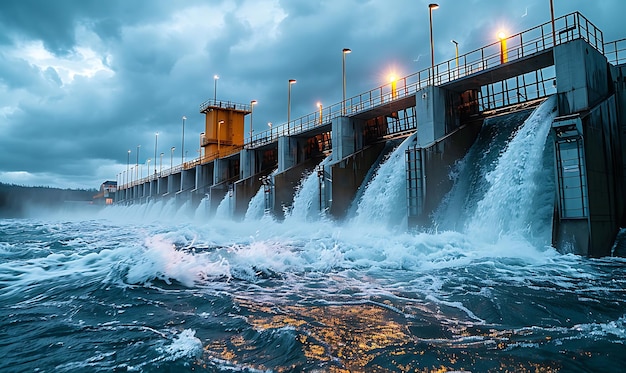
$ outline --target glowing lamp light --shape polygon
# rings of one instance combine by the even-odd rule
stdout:
[[[397,79],[395,75],[393,74],[392,73],[389,77],[389,78],[391,85],[391,97],[392,99],[396,99],[397,97]]]
[[[507,62],[508,62],[508,54],[506,40],[506,35],[504,31],[500,31],[498,34],[498,38],[500,39],[500,62],[503,64]]]

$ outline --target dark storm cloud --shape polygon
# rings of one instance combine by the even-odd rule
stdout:
[[[4,0],[0,4],[0,182],[15,181],[8,172],[26,171],[34,178],[29,183],[63,186],[95,187],[137,162],[137,148],[140,144],[139,164],[154,156],[155,132],[159,132],[157,156],[164,151],[164,164],[169,167],[169,147],[176,146],[175,165],[180,161],[182,115],[187,116],[185,142],[188,158],[197,157],[198,137],[204,122],[197,105],[214,95],[214,74],[218,74],[217,98],[244,103],[259,100],[254,109],[254,131],[266,130],[268,121],[280,126],[286,120],[288,79],[298,79],[292,90],[292,119],[315,111],[318,100],[327,106],[341,101],[342,48],[351,48],[353,52],[346,57],[348,97],[385,84],[391,71],[402,77],[430,66],[428,1],[322,0],[318,1],[264,0],[250,1],[96,0]],[[445,61],[455,57],[451,38],[459,42],[461,54],[493,42],[498,27],[505,25],[514,33],[549,21],[549,0],[518,2],[483,0],[439,0],[441,7],[433,13],[436,61]],[[584,0],[556,1],[557,15],[580,10],[604,31],[607,40],[625,36],[616,15],[623,14],[626,3],[619,0],[607,0],[591,6]]]

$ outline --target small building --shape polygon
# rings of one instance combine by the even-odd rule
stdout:
[[[93,203],[99,205],[112,205],[115,200],[115,194],[117,190],[117,181],[105,181],[100,187],[99,193],[93,196]]]

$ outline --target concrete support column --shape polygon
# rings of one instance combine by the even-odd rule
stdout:
[[[240,179],[244,179],[248,178],[252,176],[256,173],[256,154],[255,150],[251,149],[242,149],[239,154],[240,156]]]
[[[214,162],[213,185],[220,184],[228,179],[228,159],[216,159]]]
[[[608,89],[608,71],[606,58],[599,52],[582,39],[578,39],[570,42],[558,45],[554,49],[554,55],[559,115],[563,116],[589,109],[607,97]]]
[[[332,150],[333,148],[332,157],[332,162],[337,162],[346,157],[355,153],[357,149],[357,136],[354,122],[349,117],[341,116],[332,119]]]
[[[287,136],[283,136],[278,138],[278,172],[281,173],[297,164],[297,140],[291,137]]]
[[[200,189],[204,189],[212,184],[212,175],[210,174],[209,165],[205,164],[206,165],[197,165],[195,173],[195,188],[196,190]]]
[[[160,196],[161,195],[168,193],[168,177],[159,177],[157,182],[158,182],[157,192]]]
[[[192,189],[195,189],[195,183],[196,179],[195,174],[195,168],[190,168],[192,169],[182,170],[181,173],[182,177],[181,178],[181,191],[188,191]]]
[[[170,174],[168,177],[168,192],[169,194],[173,194],[177,193],[180,189],[181,181],[181,173],[173,173],[175,174]]]
[[[417,92],[416,97],[417,133],[417,143],[418,147],[426,147],[430,145],[435,141],[445,135],[445,131],[446,99],[444,90],[435,86],[427,86]]]

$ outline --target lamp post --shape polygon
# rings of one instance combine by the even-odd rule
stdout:
[[[252,143],[253,131],[253,112],[254,104],[255,106],[257,104],[257,100],[251,100],[250,105],[251,105],[250,120],[250,143]]]
[[[550,6],[551,18],[552,34],[553,42],[553,46],[556,46],[556,41],[555,24],[554,9],[553,0],[550,0]]]
[[[396,75],[390,75],[389,77],[391,88],[391,98],[393,101],[396,97],[397,99],[397,80],[395,76]]]
[[[186,116],[182,116],[182,135],[181,160],[181,164],[184,164],[184,155],[185,157],[184,150],[184,138],[185,120],[187,119]]]
[[[202,164],[203,160],[203,155],[202,151],[204,143],[205,143],[205,132],[201,132],[200,135],[200,145],[199,152],[200,164]]]
[[[342,115],[345,115],[345,111],[346,91],[346,54],[347,54],[351,53],[351,49],[345,47],[342,51],[342,94],[343,92],[342,99]]]
[[[269,128],[270,134],[270,140],[272,137],[272,122],[268,122],[267,124]]]
[[[296,80],[294,79],[289,79],[288,84],[288,107],[287,126],[287,134],[289,134],[290,120],[291,100],[291,86],[296,83]]]
[[[321,102],[318,102],[317,105],[319,113],[319,123],[321,126],[323,118],[322,117],[322,111],[323,107]]]
[[[171,147],[171,154],[170,169],[170,173],[172,172],[173,164],[173,156],[175,148],[176,147]]]
[[[160,154],[160,158],[159,175],[163,174],[162,173],[162,163],[164,154],[162,151]]]
[[[455,59],[456,63],[457,75],[460,75],[458,74],[459,66],[459,51],[458,42],[454,40],[451,40],[451,41],[455,46]]]
[[[130,172],[129,166],[131,150],[129,149],[127,153],[128,154],[127,161],[127,169],[126,171],[129,176]],[[127,180],[128,182],[128,179]]]
[[[216,101],[217,82],[219,78],[219,77],[216,73],[213,78],[214,78],[214,105]]]
[[[498,33],[498,37],[500,40],[500,62],[503,64],[507,62],[508,60],[508,55],[506,41],[506,34],[502,31]]]
[[[147,160],[147,177],[149,181],[150,172],[149,174],[150,168],[150,164],[151,160],[149,157]],[[156,161],[155,164],[156,166]]]
[[[430,31],[430,35],[431,55],[431,65],[432,83],[434,86],[434,45],[432,19],[432,11],[439,8],[439,5],[435,3],[432,3],[428,5],[429,9]]]
[[[156,174],[157,173],[156,168],[157,168],[156,163],[157,152],[158,144],[158,137],[159,133],[157,131],[155,134],[155,141],[154,158],[155,159],[154,166],[154,174]]]
[[[138,145],[137,148],[136,161],[136,165],[135,169],[136,175],[135,179],[138,180],[139,176],[139,169],[138,165],[139,165],[138,161],[139,157],[139,153],[140,147],[142,145]]]
[[[220,140],[221,124],[225,123],[224,122],[224,120],[220,120],[218,123],[217,142],[218,140],[218,151],[217,158],[220,158]]]

